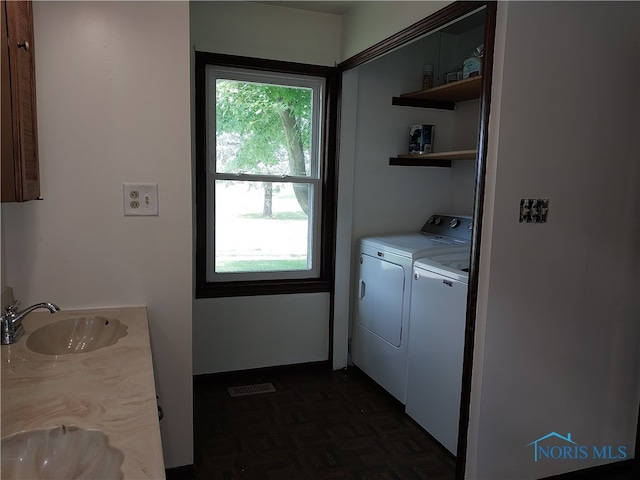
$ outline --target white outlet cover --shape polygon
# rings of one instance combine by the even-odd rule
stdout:
[[[125,216],[159,216],[158,201],[158,184],[148,183],[125,183],[123,186],[123,204]]]

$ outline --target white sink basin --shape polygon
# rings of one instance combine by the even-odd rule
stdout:
[[[99,316],[87,316],[83,317],[70,318],[54,322],[39,328],[29,334],[26,345],[28,349],[41,354],[56,355],[90,352],[114,344],[121,338],[127,335],[127,326],[116,319]]]
[[[23,431],[1,439],[1,478],[6,479],[50,480],[61,479],[123,479],[122,466],[125,457],[121,451],[110,446],[106,435],[99,430],[87,430],[77,427],[62,426],[49,429]]]

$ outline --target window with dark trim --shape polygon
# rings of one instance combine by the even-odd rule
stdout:
[[[335,238],[335,179],[336,137],[339,79],[337,68],[196,52],[196,83],[195,100],[196,122],[196,298],[331,291]]]

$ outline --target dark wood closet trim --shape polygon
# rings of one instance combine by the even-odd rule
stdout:
[[[410,42],[426,34],[484,6],[487,2],[469,1],[456,1],[433,14],[359,53],[340,63],[337,67],[343,71],[351,69],[363,64]]]
[[[471,399],[473,360],[476,318],[477,311],[476,306],[478,294],[478,280],[485,187],[487,147],[488,143],[490,108],[497,7],[497,2],[487,2],[486,11],[483,68],[483,83],[480,107],[480,121],[475,188],[475,196],[473,218],[473,230],[470,269],[468,283],[468,290],[464,349],[461,403],[456,464],[456,480],[464,480],[468,445],[467,441],[469,417],[469,410]]]

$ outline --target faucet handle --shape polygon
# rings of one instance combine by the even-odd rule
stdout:
[[[21,303],[20,300],[16,300],[12,305],[7,305],[5,308],[6,313],[10,314],[14,314],[17,312],[17,308],[19,307]]]

